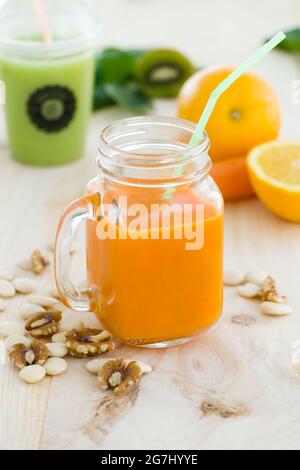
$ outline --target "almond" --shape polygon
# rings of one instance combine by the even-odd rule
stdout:
[[[24,333],[24,328],[21,324],[14,321],[5,321],[1,323],[0,324],[0,337],[6,338],[12,335],[23,335]]]
[[[16,293],[15,289],[12,283],[6,280],[0,279],[0,297],[9,298],[14,297]]]
[[[250,283],[246,283],[246,284],[239,286],[237,289],[238,294],[243,297],[249,298],[253,298],[258,296],[260,292],[261,289],[259,285],[254,284]]]
[[[244,281],[244,275],[241,271],[233,269],[228,269],[224,271],[224,284],[228,286],[234,286],[241,285]]]
[[[261,313],[272,316],[284,316],[293,313],[293,310],[289,305],[267,301],[261,304]]]
[[[36,314],[45,312],[45,309],[39,305],[37,305],[30,303],[26,303],[22,305],[19,312],[21,316],[24,320],[28,320],[31,316],[36,315]]]
[[[9,350],[14,346],[17,344],[23,344],[26,346],[30,346],[31,342],[31,340],[22,335],[18,335],[14,334],[9,336],[4,340],[7,350]]]
[[[27,298],[28,302],[34,304],[47,308],[55,305],[59,302],[58,301],[56,298],[44,296],[34,295],[32,295]]]
[[[4,280],[11,281],[14,279],[14,272],[10,270],[2,268],[0,268],[0,279]]]
[[[56,357],[51,357],[53,358],[48,359],[44,365],[47,375],[51,376],[55,376],[64,373],[67,368],[67,363],[64,359]]]
[[[68,353],[68,350],[66,344],[62,343],[47,343],[46,346],[48,348],[50,355],[50,357],[56,357],[61,358],[65,357]]]
[[[34,384],[41,381],[45,377],[46,373],[46,369],[43,367],[39,365],[31,365],[24,368],[20,370],[19,376],[22,380],[30,384]]]
[[[261,286],[262,286],[265,281],[269,275],[268,273],[262,270],[257,268],[253,268],[248,271],[247,272],[245,276],[247,282]]]
[[[15,286],[16,291],[22,294],[30,294],[34,292],[37,288],[38,287],[37,283],[33,280],[24,278],[18,278],[13,281],[14,288]]]

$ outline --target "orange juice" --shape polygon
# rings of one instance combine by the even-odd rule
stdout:
[[[171,341],[192,337],[216,322],[222,310],[222,261],[223,239],[223,217],[211,203],[200,200],[193,192],[178,190],[172,197],[173,202],[183,204],[202,202],[204,206],[204,216],[202,220],[197,220],[193,216],[192,227],[193,234],[196,230],[204,230],[204,240],[203,247],[197,250],[186,250],[186,238],[174,239],[174,226],[170,227],[170,239],[152,239],[151,234],[145,239],[133,239],[129,236],[125,239],[112,239],[100,240],[97,236],[96,224],[88,221],[87,230],[87,264],[89,284],[101,292],[101,300],[95,301],[95,311],[103,326],[124,342],[135,345],[144,345]],[[166,227],[159,226],[160,234]]]
[[[98,164],[100,172],[87,185],[86,196],[70,204],[61,219],[57,234],[56,253],[56,279],[58,288],[65,305],[76,311],[95,313],[103,328],[107,329],[116,339],[131,345],[152,348],[173,346],[185,343],[214,324],[221,314],[223,293],[222,280],[223,245],[223,200],[220,192],[210,175],[211,163],[208,153],[210,143],[206,134],[192,147],[188,145],[195,130],[195,124],[177,118],[162,116],[143,116],[118,121],[107,126],[100,135]],[[70,256],[73,237],[81,224],[85,224],[86,232],[85,250],[86,259],[87,289],[79,290],[72,281]]]

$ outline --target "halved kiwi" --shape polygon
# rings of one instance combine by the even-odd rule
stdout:
[[[135,70],[135,75],[137,80],[145,92],[151,97],[173,97],[177,96],[180,89],[184,82],[194,73],[195,69],[191,61],[178,51],[170,49],[152,49],[141,54],[136,61]]]

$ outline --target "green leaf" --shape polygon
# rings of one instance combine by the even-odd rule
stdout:
[[[107,83],[123,84],[132,79],[136,60],[139,55],[139,51],[136,50],[128,51],[115,48],[109,48],[102,51],[102,52],[96,59],[96,85]]]
[[[115,104],[114,102],[108,94],[105,89],[102,85],[98,85],[95,89],[94,92],[93,105],[93,109],[96,110],[102,109],[112,105]]]
[[[295,53],[299,53],[300,51],[300,27],[292,29],[285,31],[286,36],[288,36],[276,47],[279,49],[286,51]]]
[[[120,85],[111,83],[105,85],[105,90],[112,100],[121,106],[130,110],[131,111],[141,113],[146,111],[150,109],[152,104],[150,99],[144,94],[139,85],[133,82],[131,82],[124,85]]]

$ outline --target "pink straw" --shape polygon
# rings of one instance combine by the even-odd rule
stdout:
[[[48,20],[42,0],[31,0],[33,1],[33,5],[35,10],[38,23],[40,27],[40,29],[43,35],[44,40],[47,44],[51,44],[52,42],[52,37],[49,26]]]

